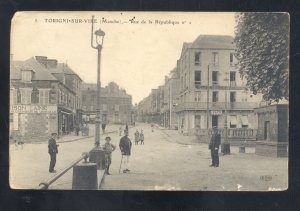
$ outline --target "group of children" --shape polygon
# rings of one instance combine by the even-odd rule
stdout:
[[[140,134],[138,130],[136,130],[136,131],[134,135],[135,135],[135,145],[138,145],[139,142],[141,142],[141,145],[144,145],[144,136],[142,128]]]
[[[122,153],[122,157],[125,156],[125,161],[127,157],[127,161],[123,163],[125,163],[126,168],[123,172],[125,173],[129,171],[127,168],[129,160],[128,160],[130,155],[131,143],[130,139],[128,137],[128,130],[125,129],[124,132],[125,136],[120,140],[120,148]],[[111,164],[112,160],[112,152],[115,151],[116,147],[116,146],[110,143],[111,142],[111,138],[109,136],[105,138],[105,143],[102,147],[105,153],[105,154],[106,174],[110,175],[109,170],[109,168]],[[137,146],[139,141],[143,146],[144,142],[144,136],[142,128],[140,133],[137,129],[136,131],[134,135],[135,135],[135,143]],[[129,144],[125,143],[126,146],[129,145],[130,145],[129,150],[128,152],[125,152],[123,148],[124,148],[124,140],[122,139],[126,139],[125,142],[128,139],[128,143]]]

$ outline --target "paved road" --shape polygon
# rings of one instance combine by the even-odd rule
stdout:
[[[130,129],[129,135],[133,142],[134,130],[143,128],[145,135],[145,145],[133,145],[131,160],[131,173],[127,174],[118,174],[119,166],[121,158],[120,152],[118,148],[113,154],[113,162],[111,168],[112,175],[106,175],[102,189],[107,190],[243,190],[260,190],[262,191],[283,189],[287,187],[287,158],[272,158],[256,156],[253,149],[246,149],[248,153],[239,155],[237,147],[231,147],[232,155],[220,157],[220,168],[211,168],[207,166],[210,164],[210,154],[206,144],[179,144],[190,138],[179,135],[175,131],[161,130],[157,129],[152,133],[150,126],[145,124],[139,124],[134,128]],[[24,150],[16,150],[12,144],[10,150],[10,183],[12,188],[23,189],[35,189],[39,183],[53,175],[48,172],[49,158],[47,151],[47,143],[41,143],[39,144],[25,144]],[[59,170],[63,168],[80,156],[82,152],[88,151],[93,147],[94,137],[82,140],[73,142],[60,143],[56,169]],[[72,171],[70,171],[54,183],[50,188],[53,189],[71,189],[72,179]],[[120,138],[117,133],[108,135],[112,137],[112,142],[118,146]],[[105,136],[101,135],[101,142],[103,145]]]
[[[232,147],[233,155],[220,157],[220,168],[207,167],[211,164],[210,153],[205,144],[187,145],[179,144],[180,135],[172,136],[168,135],[162,130],[157,129],[152,133],[149,125],[139,124],[137,127],[130,130],[130,137],[132,137],[135,130],[143,128],[145,135],[145,145],[135,145],[132,138],[133,146],[130,166],[131,172],[126,174],[118,172],[121,156],[118,148],[113,154],[113,162],[111,168],[112,175],[105,176],[104,184],[102,185],[102,189],[107,190],[272,190],[283,189],[287,187],[287,158],[268,158],[255,155],[253,149],[244,154],[239,154],[236,147]],[[113,138],[113,143],[118,145],[119,139]]]

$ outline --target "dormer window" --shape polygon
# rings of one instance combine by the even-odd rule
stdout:
[[[22,81],[27,82],[31,82],[33,74],[33,71],[31,70],[21,70],[21,77]]]

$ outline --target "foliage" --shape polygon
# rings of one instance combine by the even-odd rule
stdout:
[[[247,81],[247,85],[254,94],[262,93],[264,100],[277,102],[280,100],[284,99],[288,100],[288,88],[289,48],[289,15],[286,13],[239,13],[235,15],[237,24],[234,41],[237,47],[236,56],[239,62],[239,72]]]

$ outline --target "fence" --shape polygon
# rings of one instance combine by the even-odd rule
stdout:
[[[232,145],[240,145],[241,143],[245,144],[249,146],[253,146],[255,143],[256,138],[257,134],[257,129],[241,128],[235,129],[229,128],[231,129],[227,129],[227,137],[229,141]],[[210,128],[209,130],[205,129],[195,129],[194,134],[199,138],[197,139],[201,142],[208,142],[209,138],[212,134],[212,130]],[[226,134],[226,130],[224,129],[218,129],[218,132],[224,140],[224,138]]]

